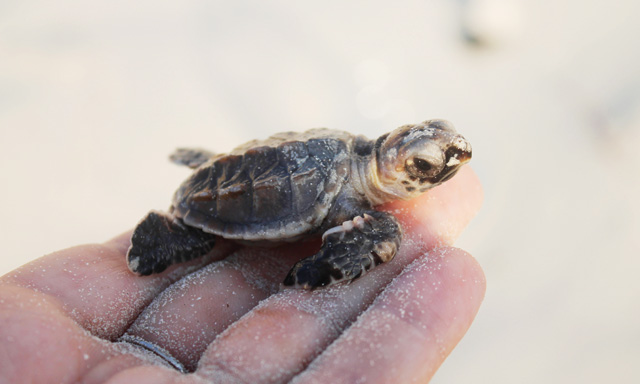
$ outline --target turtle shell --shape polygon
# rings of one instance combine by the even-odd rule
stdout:
[[[219,155],[201,166],[179,187],[174,196],[172,213],[186,224],[226,238],[248,240],[291,240],[320,227],[332,204],[348,177],[353,136],[346,132],[323,129],[315,129],[303,133],[287,132],[273,136],[265,140],[248,142],[225,155]]]

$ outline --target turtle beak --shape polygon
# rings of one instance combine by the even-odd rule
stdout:
[[[471,151],[467,152],[463,152],[458,155],[458,160],[459,160],[461,165],[466,163],[470,161],[472,157],[472,155]]]
[[[448,160],[444,168],[432,181],[435,185],[440,184],[452,178],[458,171],[462,165],[470,161],[472,156],[471,146],[464,140],[464,146],[460,145],[452,145],[446,152],[446,158]]]
[[[445,155],[448,160],[446,166],[450,167],[459,166],[464,164],[470,161],[472,157],[472,149],[470,143],[463,138],[464,137],[458,135],[452,142],[450,146],[447,150]]]
[[[460,135],[458,135],[453,141],[448,151],[447,151],[451,158],[455,158],[459,161],[460,165],[464,164],[470,161],[472,157],[472,150],[471,145],[465,138]]]

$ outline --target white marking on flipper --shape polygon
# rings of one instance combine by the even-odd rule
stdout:
[[[357,228],[359,229],[363,229],[365,224],[366,219],[359,216],[356,216],[352,221]],[[365,215],[366,217],[366,214]]]
[[[341,226],[337,226],[329,229],[323,233],[322,240],[324,242],[327,236],[331,235],[335,233],[344,232],[344,228]]]
[[[343,232],[343,234],[352,230],[355,228],[362,230],[368,221],[376,220],[372,216],[365,213],[362,217],[358,215],[351,220],[345,221],[341,225],[333,227],[324,232],[322,236],[322,241],[325,241],[326,237],[335,233]]]
[[[130,260],[129,261],[128,265],[129,269],[133,272],[136,272],[138,268],[140,259],[138,258],[140,257],[136,257]]]

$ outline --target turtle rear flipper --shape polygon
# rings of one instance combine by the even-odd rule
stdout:
[[[293,267],[284,281],[283,285],[306,289],[313,289],[345,281],[351,281],[362,276],[376,265],[389,261],[394,257],[400,244],[402,236],[402,231],[397,219],[392,215],[384,212],[370,211],[362,215],[326,231],[323,236],[323,245],[318,253],[299,262]]]
[[[181,220],[163,213],[151,211],[138,225],[135,229],[131,239],[131,245],[127,254],[128,267],[131,271],[140,275],[148,275],[164,271],[167,267],[173,264],[187,261],[201,256],[209,252],[214,245],[216,236],[202,231],[202,230],[184,225]]]
[[[171,161],[179,165],[183,165],[193,169],[197,168],[216,155],[212,152],[204,149],[198,148],[179,148],[169,157]]]

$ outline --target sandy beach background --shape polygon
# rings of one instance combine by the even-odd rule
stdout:
[[[165,209],[176,186],[189,171],[169,164],[166,156],[179,146],[199,146],[222,152],[249,139],[281,131],[325,126],[376,136],[398,126],[437,117],[451,120],[474,145],[473,165],[485,188],[485,206],[457,244],[472,253],[481,263],[489,281],[486,299],[472,328],[432,381],[436,383],[640,383],[640,157],[637,152],[640,141],[640,1],[519,0],[399,1],[325,1],[313,5],[309,2],[138,1],[2,0],[0,7],[0,198],[2,202],[0,274],[57,249],[81,243],[104,241],[132,227],[150,209]]]

